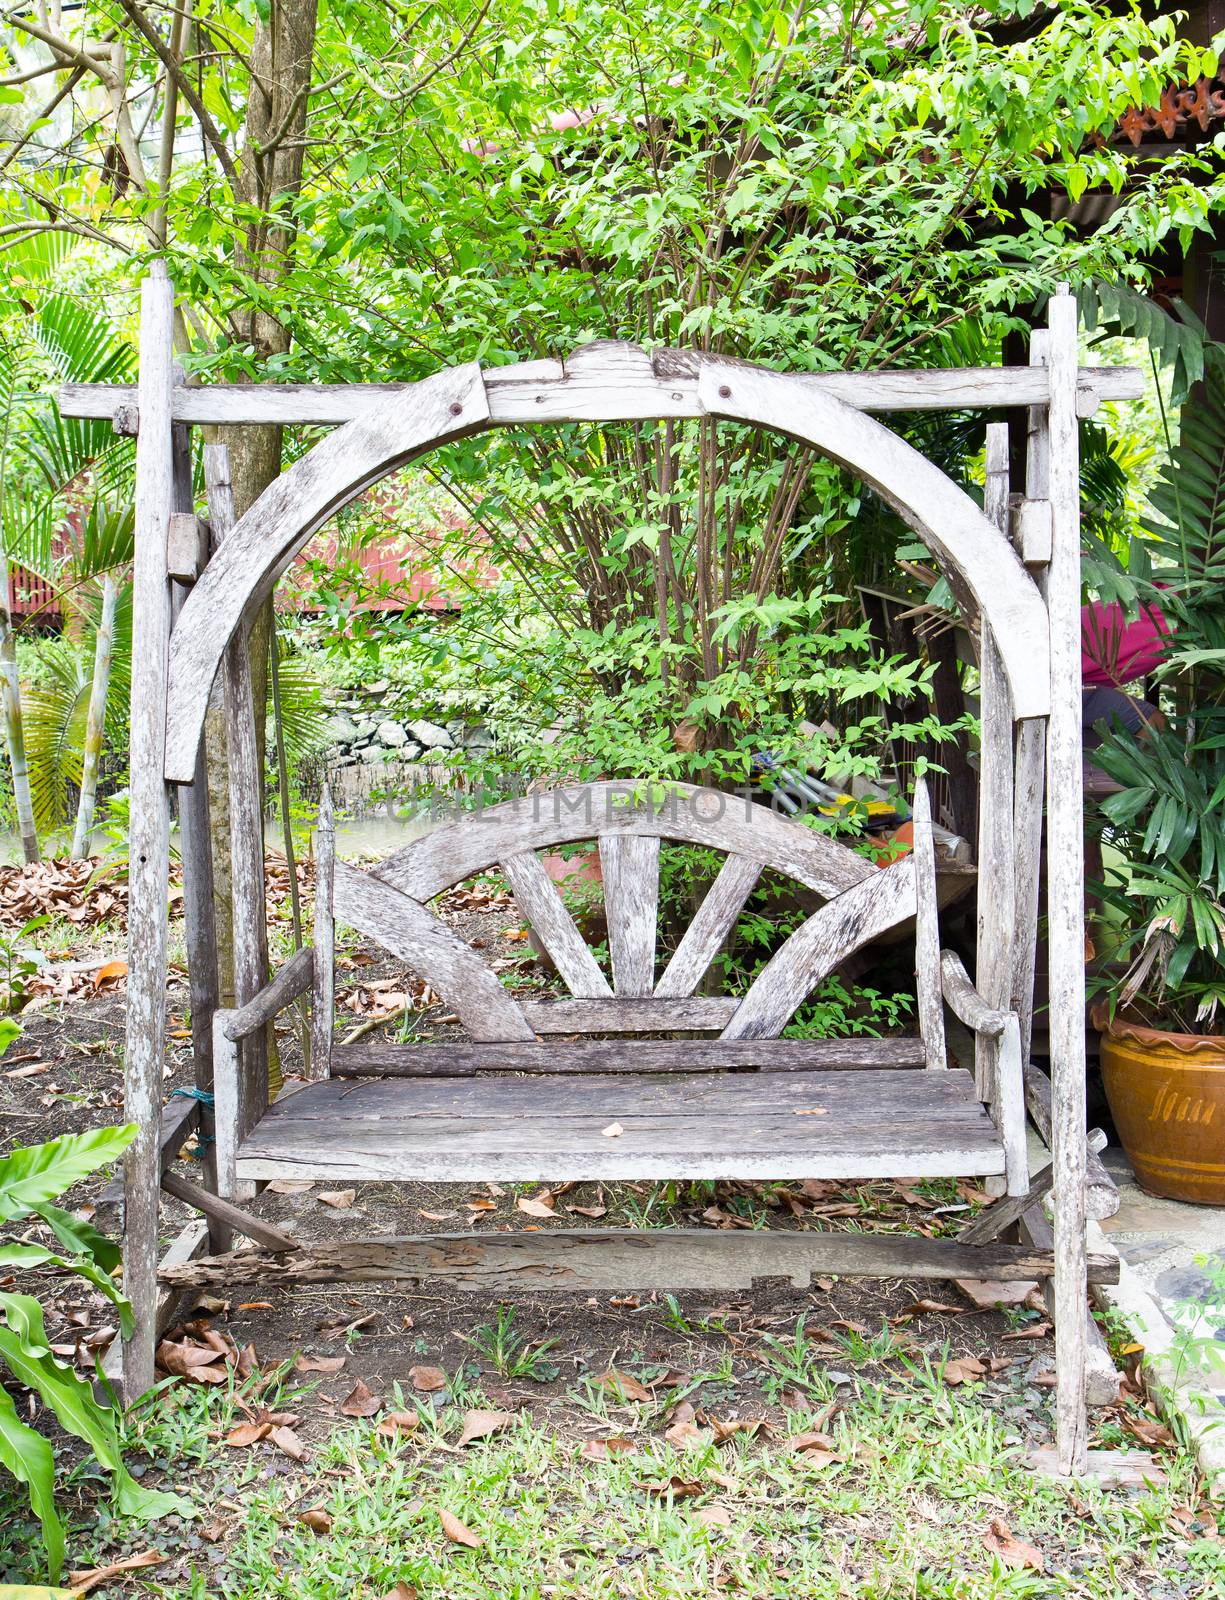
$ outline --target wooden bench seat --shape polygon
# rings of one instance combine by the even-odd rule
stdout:
[[[310,1084],[276,1101],[237,1151],[239,1179],[305,1178],[344,1181],[554,1182],[584,1179],[772,1179],[999,1175],[1005,1168],[1003,1144],[966,1071],[863,1070],[852,1072],[769,1071],[725,1074],[599,1075],[572,1077],[507,1076],[473,1079],[336,1079]]]

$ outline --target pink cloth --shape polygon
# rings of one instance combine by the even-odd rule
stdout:
[[[1172,629],[1162,611],[1155,605],[1144,608],[1136,621],[1126,621],[1122,607],[1116,603],[1093,602],[1081,609],[1082,680],[1085,687],[1123,686],[1149,674],[1163,660]]]

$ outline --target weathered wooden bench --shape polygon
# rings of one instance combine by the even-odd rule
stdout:
[[[314,948],[296,955],[247,1007],[217,1012],[214,1040],[216,1154],[220,1194],[232,1200],[269,1179],[482,1181],[859,1178],[963,1176],[998,1180],[1011,1196],[1028,1192],[1019,1019],[985,1005],[956,955],[939,947],[930,809],[922,783],[915,794],[914,852],[881,869],[838,841],[738,797],[673,784],[655,805],[636,798],[631,785],[601,784],[531,796],[441,826],[366,872],[336,859],[329,802],[320,814]],[[418,973],[459,1017],[469,1038],[459,1043],[336,1043],[333,1038],[335,924],[366,935]],[[890,928],[914,920],[917,1037],[789,1040],[782,1031],[814,988],[852,953]],[[518,1001],[475,950],[428,908],[439,893],[490,868],[499,868],[570,992],[567,999]],[[786,939],[742,997],[696,993],[760,876],[768,869],[823,895],[825,904]],[[663,839],[723,852],[723,865],[663,970],[657,973],[659,857]],[[536,852],[597,838],[605,890],[611,984],[580,933]],[[268,1104],[261,1036],[271,1017],[309,989],[312,997],[315,1080]],[[948,1064],[943,1006],[975,1035],[978,1070]],[[864,1272],[880,1271],[880,1243],[863,1242]],[[932,1270],[931,1242],[915,1241],[914,1269]],[[841,1240],[840,1271],[857,1253]],[[895,1242],[889,1271],[905,1268]]]

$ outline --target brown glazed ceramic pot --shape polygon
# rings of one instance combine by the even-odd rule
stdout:
[[[1094,1016],[1101,1029],[1101,1066],[1104,1085],[1118,1134],[1142,1189],[1158,1196],[1200,1204],[1225,1206],[1225,1038],[1167,1033],[1117,1019],[1108,1024]]]

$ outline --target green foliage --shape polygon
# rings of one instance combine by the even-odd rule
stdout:
[[[1123,787],[1099,803],[1117,857],[1105,893],[1125,931],[1112,956],[1118,970],[1098,979],[1111,1001],[1155,1024],[1193,1032],[1212,1026],[1225,1002],[1225,592],[1225,346],[1204,346],[1203,393],[1182,415],[1180,434],[1150,494],[1154,514],[1145,530],[1143,554],[1116,583],[1132,607],[1159,605],[1175,630],[1157,674],[1167,726],[1134,736],[1118,729],[1107,734],[1092,759]]]
[[[89,1224],[50,1203],[67,1188],[121,1156],[136,1133],[134,1125],[65,1136],[38,1146],[16,1149],[0,1160],[0,1222],[13,1223],[37,1216],[52,1230],[64,1253],[22,1240],[0,1241],[0,1267],[26,1269],[47,1265],[81,1276],[116,1305],[125,1335],[131,1332],[131,1309],[110,1276],[119,1264],[119,1249]],[[101,1465],[112,1474],[118,1508],[125,1514],[145,1520],[192,1509],[182,1498],[141,1487],[124,1466],[114,1412],[95,1397],[93,1387],[51,1352],[39,1302],[31,1295],[5,1290],[0,1293],[0,1360],[17,1383],[35,1391],[65,1429],[86,1443]],[[40,1523],[52,1583],[58,1580],[64,1557],[64,1533],[54,1504],[54,1459],[50,1443],[18,1418],[11,1398],[0,1390],[0,1461],[26,1489]]]

